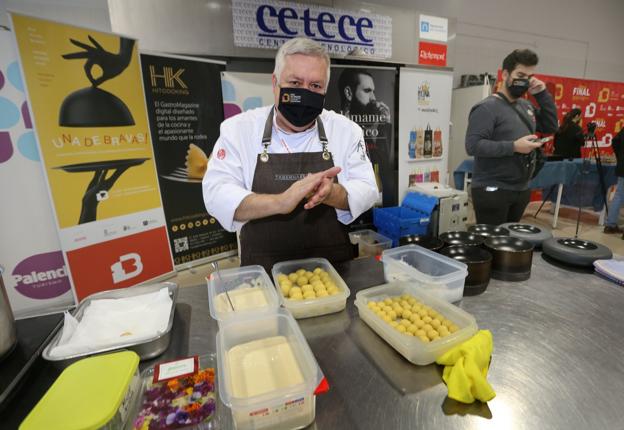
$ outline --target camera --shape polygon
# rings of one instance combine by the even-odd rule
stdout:
[[[593,135],[595,132],[597,125],[595,122],[589,122],[587,125],[587,130],[589,135]]]

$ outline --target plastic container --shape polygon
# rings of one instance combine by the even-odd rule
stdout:
[[[319,316],[341,311],[346,308],[346,301],[350,294],[350,291],[347,285],[327,259],[321,258],[312,258],[308,259],[295,260],[277,263],[272,267],[272,275],[275,282],[277,293],[283,306],[291,312],[294,317],[298,319]],[[278,277],[281,273],[287,275],[300,269],[304,269],[307,271],[312,271],[316,268],[320,268],[327,271],[339,290],[338,294],[331,296],[310,299],[298,300],[293,300],[285,298],[279,286]]]
[[[375,226],[379,232],[393,241],[393,246],[397,246],[401,237],[408,235],[427,235],[431,215],[438,202],[438,198],[414,192],[408,192],[400,207],[373,208],[373,221]]]
[[[386,282],[399,281],[410,281],[415,283],[416,287],[427,290],[440,298],[449,302],[455,302],[461,300],[463,295],[465,279],[468,274],[467,266],[463,263],[416,245],[407,245],[385,251],[382,255]]]
[[[287,310],[280,309],[272,315],[258,315],[245,319],[225,321],[221,324],[216,339],[218,365],[219,393],[223,404],[230,408],[236,428],[240,430],[281,429],[297,429],[305,427],[315,420],[315,391],[325,379],[311,351],[296,322]],[[233,386],[231,364],[228,357],[233,347],[255,341],[276,337],[283,336],[288,341],[302,376],[302,382],[250,397],[234,397]]]
[[[453,347],[469,339],[477,332],[478,328],[474,317],[463,310],[436,297],[416,287],[411,282],[395,282],[359,291],[356,295],[355,306],[357,307],[360,318],[388,343],[410,362],[419,365],[425,365],[433,363],[440,356]],[[428,306],[434,309],[459,327],[456,332],[428,343],[423,342],[415,337],[410,337],[397,331],[373,312],[368,306],[368,301],[381,301],[388,298],[408,293]]]
[[[206,397],[214,399],[213,403],[214,407],[211,417],[200,423],[188,425],[180,427],[173,424],[171,428],[190,430],[210,430],[218,428],[218,413],[217,409],[219,404],[217,392],[218,383],[216,375],[217,371],[217,367],[216,354],[213,353],[199,356],[199,369],[204,370],[210,368],[214,369],[214,381],[212,384],[212,389]],[[140,379],[140,388],[138,394],[137,401],[135,401],[131,415],[132,419],[128,421],[127,429],[141,428],[140,425],[135,426],[135,423],[139,424],[143,425],[146,420],[137,421],[146,397],[149,395],[148,390],[155,388],[153,383],[154,371],[154,367],[150,367],[141,372]],[[163,406],[172,406],[178,409],[180,408],[171,404],[180,402],[179,397],[173,398],[162,396],[166,399],[158,399],[159,403],[164,402]],[[212,403],[210,400],[202,401],[202,405]],[[167,384],[167,382],[160,382],[157,384]],[[149,420],[147,426],[150,427]]]
[[[128,351],[88,357],[72,364],[65,369],[21,424],[19,430],[68,430],[101,429],[119,430],[126,425],[132,405],[136,398],[140,382],[138,369],[139,357],[135,352]]]
[[[212,318],[220,322],[235,318],[243,318],[250,315],[274,312],[279,306],[279,300],[273,284],[263,267],[258,265],[252,265],[218,271],[220,276],[213,272],[207,279],[207,283],[209,302],[209,311]],[[256,287],[260,289],[255,295],[239,294],[243,292],[249,292],[249,287]],[[226,288],[234,307],[233,311],[225,294]],[[259,298],[267,303],[254,304]]]
[[[351,244],[358,245],[359,253],[359,257],[376,256],[381,254],[386,249],[390,249],[392,246],[392,239],[389,238],[369,229],[361,230],[349,233]]]

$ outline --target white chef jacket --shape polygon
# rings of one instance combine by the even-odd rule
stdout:
[[[223,228],[231,232],[240,231],[245,222],[234,221],[234,213],[243,199],[251,192],[258,154],[263,152],[262,137],[265,124],[272,106],[266,106],[244,112],[227,119],[220,125],[220,136],[216,142],[202,183],[204,200],[207,211],[220,222]],[[362,129],[354,122],[343,116],[332,111],[322,110],[321,118],[328,140],[328,149],[332,154],[334,164],[342,168],[337,180],[346,190],[350,210],[336,210],[338,220],[344,224],[349,224],[361,214],[373,206],[378,197],[378,192],[373,169],[366,150]],[[271,144],[268,149],[268,153],[322,152],[322,145],[318,137],[317,125],[300,133],[289,134],[278,128],[274,117]]]

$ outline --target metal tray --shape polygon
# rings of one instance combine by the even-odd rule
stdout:
[[[155,292],[164,287],[168,288],[169,295],[172,300],[172,306],[166,331],[150,339],[141,342],[119,343],[100,349],[88,352],[62,357],[51,357],[50,352],[59,342],[62,334],[62,330],[58,330],[56,334],[44,349],[42,355],[45,360],[55,362],[64,367],[81,358],[115,350],[126,349],[131,350],[137,353],[142,361],[154,358],[160,355],[168,348],[171,337],[171,333],[177,300],[178,288],[177,284],[169,282],[160,283],[106,291],[90,295],[84,299],[73,312],[73,316],[80,321],[86,308],[93,300],[100,299],[114,299],[131,297]]]

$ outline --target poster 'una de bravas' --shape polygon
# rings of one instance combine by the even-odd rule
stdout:
[[[215,142],[219,136],[219,127],[224,118],[220,74],[224,68],[223,64],[196,59],[143,53],[141,59],[148,112],[165,216],[175,264],[187,264],[225,253],[230,253],[236,249],[236,237],[222,228],[218,222],[206,212],[202,196],[202,179]]]
[[[12,13],[11,18],[40,152],[60,239],[76,296],[79,300],[95,292],[131,286],[169,273],[173,268],[150,137],[136,40],[117,35]]]

